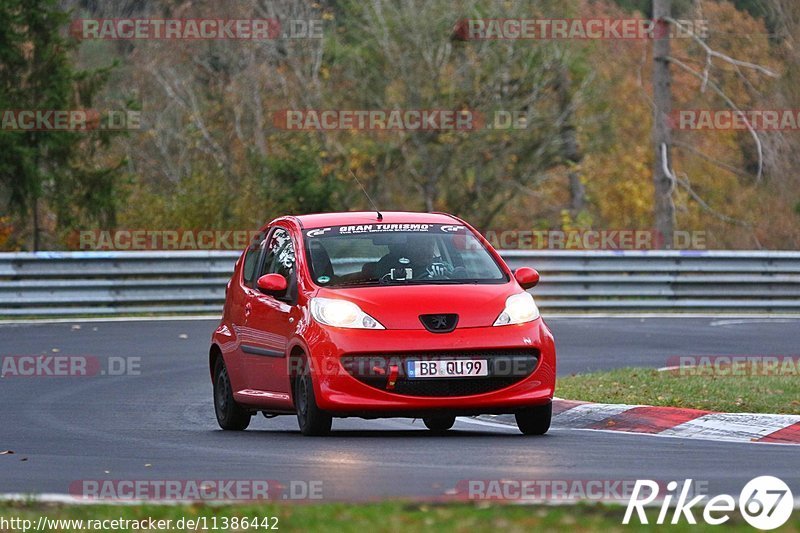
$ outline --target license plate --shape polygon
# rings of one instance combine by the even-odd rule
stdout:
[[[464,377],[485,376],[489,376],[487,360],[483,359],[466,360],[462,359],[460,360],[413,361],[407,361],[407,373],[409,379],[430,378]]]

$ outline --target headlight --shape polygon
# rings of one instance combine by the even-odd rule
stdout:
[[[369,329],[386,329],[379,322],[362,311],[358,305],[349,301],[336,299],[320,298],[312,298],[310,307],[311,313],[314,319],[323,324],[336,327],[346,328]]]
[[[531,294],[524,292],[507,297],[504,311],[497,318],[493,325],[497,326],[526,323],[539,318],[540,313]]]

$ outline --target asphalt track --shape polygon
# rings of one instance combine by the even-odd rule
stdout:
[[[293,417],[256,418],[244,434],[219,431],[213,413],[206,357],[213,320],[173,320],[94,322],[76,320],[68,323],[0,325],[0,357],[43,354],[141,357],[141,375],[125,376],[7,378],[0,380],[0,450],[14,450],[14,455],[0,455],[0,493],[69,493],[70,484],[78,480],[129,479],[138,480],[265,479],[282,481],[322,481],[324,499],[367,500],[387,497],[440,498],[463,480],[519,479],[540,480],[682,480],[688,478],[708,483],[709,492],[737,494],[748,480],[759,475],[779,475],[800,497],[800,451],[794,446],[729,443],[554,428],[545,437],[523,437],[513,428],[460,419],[448,436],[431,436],[420,422],[402,419],[367,421],[356,419],[334,420],[334,434],[327,438],[303,438]],[[800,319],[658,318],[558,318],[548,319],[557,341],[560,375],[623,366],[666,366],[669,356],[708,354],[731,355],[776,354],[800,354]]]

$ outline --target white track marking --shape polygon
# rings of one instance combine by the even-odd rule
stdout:
[[[0,493],[0,501],[7,501],[25,503],[56,503],[72,505],[87,505],[122,506],[143,504],[148,505],[190,505],[194,502],[167,500],[127,501],[91,500],[80,498],[67,494],[51,493],[33,494],[11,493]],[[585,503],[586,500],[575,499],[571,500],[537,501],[516,501],[512,503],[521,505],[532,504],[538,504],[559,506]],[[214,505],[230,505],[231,501],[204,501],[203,504]],[[800,497],[794,499],[794,509],[800,509]],[[612,505],[619,502],[607,501],[603,502]]]
[[[745,324],[752,323],[787,323],[796,322],[798,318],[780,317],[775,317],[773,318],[747,319],[741,319],[715,320],[710,323],[710,326],[724,326]]]
[[[791,446],[796,446],[800,443],[760,442],[761,438],[799,422],[800,415],[759,414],[755,413],[710,413],[657,433],[650,433],[594,428],[589,427],[610,417],[622,414],[630,409],[642,406],[622,404],[593,404],[589,403],[573,407],[553,417],[553,426],[550,431],[602,431],[606,433],[700,440],[710,440],[719,442],[742,443],[752,443]],[[498,424],[482,418],[473,422],[494,426]],[[504,423],[505,427],[516,427],[511,423]]]
[[[799,446],[795,443],[752,441],[729,440],[721,439],[716,436],[708,435],[698,435],[694,436],[678,435],[673,435],[661,433],[647,433],[625,432],[617,430],[607,429],[573,428],[564,428],[552,427],[547,433],[556,432],[572,432],[576,431],[583,432],[601,432],[607,434],[626,436],[650,437],[657,438],[679,440],[689,440],[712,441],[722,445],[744,445],[749,446],[753,445],[770,446]]]
[[[498,429],[503,429],[507,430],[511,429],[516,430],[516,426],[515,425],[489,421],[484,418],[461,417],[457,417],[456,422],[462,422],[467,423]]]
[[[660,434],[683,437],[745,442],[753,441],[790,426],[800,421],[800,415],[781,415],[738,413],[715,413],[702,416],[661,432]]]
[[[639,406],[640,405],[587,403],[573,407],[554,416],[553,419],[560,427],[585,427]]]
[[[51,493],[32,494],[16,493],[0,493],[0,501],[5,501],[26,503],[30,502],[45,503],[53,503],[75,505],[118,505],[122,506],[147,504],[145,505],[177,505],[184,504],[188,505],[195,502],[190,501],[168,500],[123,500],[93,499],[78,497],[69,494]],[[222,501],[205,501],[202,503],[215,504],[220,504],[231,503]]]

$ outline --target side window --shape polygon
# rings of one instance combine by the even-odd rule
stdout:
[[[276,273],[280,274],[286,278],[289,288],[286,295],[292,297],[295,281],[295,250],[290,236],[288,232],[281,228],[276,228],[269,236],[261,274]]]
[[[295,254],[294,247],[290,239],[276,252],[274,261],[270,272],[272,272],[280,274],[286,278],[287,283],[291,283],[295,265]]]
[[[243,281],[246,286],[253,288],[255,284],[255,277],[261,246],[254,243],[249,246],[245,255],[242,273]]]

